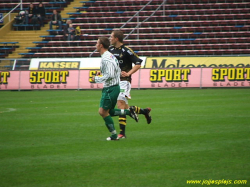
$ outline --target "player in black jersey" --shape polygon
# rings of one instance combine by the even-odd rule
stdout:
[[[120,109],[128,109],[129,107],[128,103],[128,99],[131,99],[130,93],[131,87],[131,75],[135,73],[139,68],[140,70],[142,60],[139,58],[137,54],[135,54],[133,50],[123,44],[123,40],[124,36],[122,31],[118,30],[116,30],[111,33],[110,40],[111,45],[109,49],[110,52],[118,59],[121,70],[120,85],[120,93],[117,100],[117,107]],[[146,108],[144,109],[136,106],[132,106],[136,113],[145,115],[148,124],[150,124],[152,119],[151,118],[150,114],[151,108]],[[126,138],[125,134],[126,122],[126,116],[119,116],[120,133],[118,136],[119,139],[124,138]]]

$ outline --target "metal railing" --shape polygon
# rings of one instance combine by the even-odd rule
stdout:
[[[133,33],[135,29],[139,28],[140,25],[145,22],[155,14],[161,7],[165,4],[166,0],[164,0],[162,4],[147,18],[143,20],[143,21],[138,23],[136,27],[123,39],[127,39],[130,35],[131,34]],[[138,38],[139,36],[139,32],[137,36]],[[164,13],[165,15],[165,11],[163,11]]]
[[[139,22],[139,13],[147,7],[153,0],[151,0],[144,6],[134,15],[125,23],[119,28],[121,29],[126,26],[126,24],[130,22],[134,17],[138,16],[137,21],[138,19],[138,23],[137,26],[133,29],[132,30],[124,39],[127,39],[135,30],[135,29],[139,28],[140,25],[145,22],[150,18],[163,6],[164,7],[163,10],[165,7],[162,5],[166,4],[166,1],[168,0],[163,0],[162,4],[160,5],[159,6],[150,16],[141,22]],[[96,52],[96,48],[89,56],[90,57]],[[139,40],[139,30],[136,32],[138,33],[137,37]],[[165,11],[163,11],[163,16],[165,15]]]
[[[9,16],[9,22],[11,20],[11,16],[10,16],[13,11],[20,6],[21,11],[23,8],[22,0],[20,0],[20,3],[18,4],[9,12],[2,18],[1,17],[0,22],[4,20],[5,17]]]
[[[128,23],[136,16],[143,10],[144,10],[144,8],[150,4],[153,0],[150,1],[143,7],[133,16],[123,25],[119,28],[121,29],[122,28]]]
[[[29,70],[30,63],[31,59],[13,58],[15,59],[9,58],[11,59],[5,58],[0,58],[0,71],[4,71],[19,70]]]

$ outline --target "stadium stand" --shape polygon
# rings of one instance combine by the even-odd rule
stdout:
[[[0,60],[0,70],[5,70],[3,71],[8,70],[6,71],[13,70],[28,70],[30,65],[30,59],[3,59],[5,60]],[[14,64],[16,65],[13,65]]]
[[[27,10],[31,2],[32,4],[33,2],[34,6],[38,6],[39,3],[42,2],[46,10],[46,17],[44,21],[45,24],[49,22],[50,19],[48,18],[52,15],[52,11],[55,9],[59,12],[61,12],[64,8],[68,6],[68,5],[72,0],[63,1],[59,1],[53,2],[49,0],[31,0],[33,1],[27,0],[22,0],[22,4],[23,8],[22,10]],[[19,2],[20,4],[20,0],[2,0],[0,4],[0,12],[5,13],[6,13],[12,10]],[[13,24],[13,29],[18,31],[19,30],[39,30],[41,29],[39,24],[34,25],[29,22],[29,24]],[[15,13],[19,13],[21,10],[20,6],[13,11]]]
[[[14,51],[15,51],[16,48],[20,46],[16,45],[19,43],[17,42],[0,42],[0,58],[4,58],[6,57]]]
[[[24,7],[24,9],[27,9],[27,6],[32,2],[37,5],[39,2],[43,2],[43,4],[48,4],[45,7],[47,14],[47,20],[46,18],[44,27],[40,27],[40,25],[36,25],[35,27],[31,24],[26,25],[18,24],[20,25],[15,25],[15,21],[14,20],[8,21],[10,19],[6,19],[7,21],[4,25],[5,29],[1,31],[1,42],[12,42],[17,41],[19,42],[18,46],[20,46],[6,57],[6,53],[4,56],[6,58],[15,59],[23,57],[18,53],[24,53],[28,52],[28,48],[27,50],[26,47],[34,47],[35,43],[34,45],[32,42],[41,40],[40,39],[39,35],[43,35],[47,34],[47,30],[49,29],[49,24],[46,24],[50,19],[53,9],[57,7],[61,8],[61,12],[62,17],[66,17],[69,16],[65,13],[74,11],[73,7],[77,5],[78,6],[82,4],[79,2],[76,3],[71,0],[66,0],[66,2],[51,2],[51,0],[40,0],[34,1],[26,0],[22,0]],[[3,9],[11,3],[15,3],[10,5],[14,6],[21,2],[19,1],[21,0],[1,0],[0,3],[0,12],[4,12]],[[10,15],[13,19],[19,12],[18,8],[17,10],[14,10],[14,13]],[[14,7],[9,7],[9,9],[10,9]],[[55,28],[54,25],[53,28]]]
[[[121,29],[126,35],[139,25],[137,23],[144,22],[125,40],[125,44],[132,48],[139,56],[172,56],[178,55],[182,56],[195,55],[207,56],[208,55],[243,55],[250,54],[250,4],[249,0],[172,0],[167,0],[165,5],[154,13],[155,9],[156,10],[164,0],[154,0],[149,4],[143,10]],[[62,30],[47,30],[48,35],[41,35],[42,41],[34,41],[35,47],[32,46],[28,47],[29,53],[21,53],[23,58],[54,57],[87,57],[94,51],[96,41],[99,36],[109,36],[112,30],[119,29],[134,15],[144,6],[150,1],[144,0],[112,0],[107,1],[103,0],[97,1],[82,1],[82,6],[75,8],[75,12],[68,12],[67,14],[73,23],[74,27],[79,26],[83,34],[80,41],[64,41]],[[100,56],[97,52],[91,56]],[[146,18],[150,18],[147,21],[143,22]]]
[[[59,11],[63,10],[63,8],[67,6],[69,2],[50,2],[50,0],[22,0],[23,4],[23,10],[28,10],[29,4],[32,3],[36,6],[38,6],[39,2],[43,2],[44,6],[46,9],[47,16],[48,15],[52,14],[53,9],[57,9]],[[0,7],[0,11],[4,13],[4,12],[6,13],[10,11],[19,3],[20,3],[20,0],[9,0],[11,1],[5,0],[1,0]],[[20,7],[18,7],[18,8],[13,11],[17,13],[20,11]]]

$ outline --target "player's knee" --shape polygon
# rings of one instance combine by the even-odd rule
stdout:
[[[109,115],[109,112],[108,111],[103,109],[104,108],[99,108],[99,115],[103,117],[104,118]]]
[[[118,100],[117,103],[117,107],[120,109],[126,109],[126,105],[125,101],[121,100]]]
[[[103,117],[104,113],[103,109],[101,107],[98,112],[99,112],[99,115]]]

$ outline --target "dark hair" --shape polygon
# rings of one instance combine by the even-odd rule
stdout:
[[[105,49],[108,49],[110,45],[110,42],[108,38],[106,37],[100,37],[98,38],[100,42],[100,44],[102,44]]]
[[[118,38],[119,42],[123,42],[124,35],[122,31],[120,30],[116,30],[111,33],[113,33],[115,38]]]

